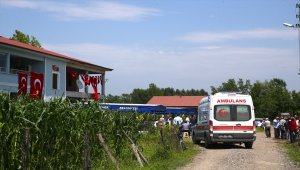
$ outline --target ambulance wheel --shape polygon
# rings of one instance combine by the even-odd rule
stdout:
[[[245,142],[245,148],[248,149],[252,149],[253,143],[254,142]]]
[[[200,144],[200,140],[196,140],[195,138],[195,134],[193,132],[192,134],[192,138],[193,144]]]
[[[206,136],[205,139],[205,148],[207,148],[207,149],[211,147],[212,144],[211,143],[209,139],[210,138]]]

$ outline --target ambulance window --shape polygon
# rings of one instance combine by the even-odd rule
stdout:
[[[237,108],[237,116],[236,114],[237,118],[237,121],[246,121],[250,119],[251,117],[250,107],[245,105],[238,105]]]
[[[199,109],[198,110],[199,115],[198,117],[198,121],[203,121],[208,119],[209,117],[209,109],[208,105],[209,106],[207,102],[206,104],[204,104],[200,105]]]
[[[214,116],[216,120],[223,121],[230,121],[231,119],[231,114],[230,116],[231,111],[229,110],[231,110],[229,105],[219,105],[215,107],[215,116]]]

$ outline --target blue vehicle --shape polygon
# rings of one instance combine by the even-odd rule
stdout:
[[[100,109],[104,110],[108,110],[126,112],[133,112],[144,113],[163,114],[185,114],[190,115],[197,114],[197,109],[193,108],[172,107],[167,107],[162,105],[154,104],[134,104],[114,103],[101,103],[100,105]]]
[[[166,109],[166,113],[177,114],[193,115],[196,115],[197,113],[197,109],[195,108],[191,108],[175,107],[167,107]]]
[[[104,110],[108,110],[126,112],[131,112],[146,113],[163,114],[167,113],[166,112],[166,107],[162,105],[146,104],[129,104],[111,103],[101,103],[100,105],[100,109]]]

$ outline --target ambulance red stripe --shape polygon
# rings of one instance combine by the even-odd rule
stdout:
[[[253,130],[253,126],[213,126],[213,131],[234,131],[232,130],[237,131],[249,131]]]

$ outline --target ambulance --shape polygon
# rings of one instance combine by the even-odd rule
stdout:
[[[200,102],[198,108],[198,112],[197,123],[192,128],[192,137],[193,143],[198,144],[202,141],[206,142],[205,143],[205,147],[208,148],[215,143],[236,143],[245,144],[245,148],[251,149],[256,138],[256,127],[254,109],[252,98],[250,95],[243,94],[236,92],[220,92],[213,95],[203,98]]]

